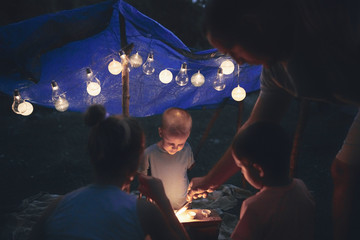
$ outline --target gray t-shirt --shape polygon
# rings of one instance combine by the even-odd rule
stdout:
[[[149,168],[151,171],[151,175],[162,180],[166,194],[169,199],[171,204],[174,209],[178,209],[185,203],[186,199],[187,190],[189,182],[187,175],[187,171],[194,163],[193,153],[189,144],[186,142],[184,148],[180,151],[173,155],[168,154],[167,152],[157,146],[157,144],[154,144],[145,149],[144,159],[140,162],[139,171],[140,172],[146,175]]]

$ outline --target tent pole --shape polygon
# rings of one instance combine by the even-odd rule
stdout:
[[[289,175],[292,179],[296,174],[296,168],[298,156],[300,142],[302,138],[306,123],[308,118],[309,108],[309,101],[305,99],[304,98],[301,102],[298,122],[296,127],[291,154],[290,157],[290,168]]]
[[[129,88],[129,72],[128,65],[129,63],[127,55],[123,60],[122,63],[123,68],[122,71],[122,112],[123,116],[128,117],[129,115],[129,103],[130,99]]]

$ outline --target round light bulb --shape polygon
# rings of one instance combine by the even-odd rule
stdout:
[[[219,68],[217,74],[217,75],[214,81],[213,82],[213,88],[218,91],[222,91],[226,86],[226,84],[223,76],[223,72],[222,68]]]
[[[197,73],[193,74],[191,78],[191,82],[195,87],[199,87],[203,85],[205,81],[205,78],[200,72],[199,70]]]
[[[187,64],[185,63],[184,62],[181,66],[181,68],[179,72],[176,76],[175,79],[176,83],[180,86],[184,86],[188,83],[189,79],[187,72]]]
[[[59,112],[63,112],[67,110],[69,106],[69,104],[67,100],[65,98],[59,97],[56,101],[54,105],[55,105],[56,110],[61,111]]]
[[[33,111],[33,109],[34,109],[32,104],[30,102],[24,101],[24,103],[21,103],[19,106],[19,108],[24,108],[20,105],[25,105],[27,106],[23,106],[27,109],[22,113],[21,114],[21,115],[26,116],[30,115]]]
[[[97,96],[101,91],[101,87],[99,83],[95,82],[89,82],[87,85],[87,91],[89,95],[93,96]]]
[[[109,72],[114,75],[118,75],[122,70],[122,64],[119,62],[113,59],[109,64],[108,67]]]
[[[18,110],[19,114],[21,114],[25,113],[27,109],[27,105],[25,101],[21,102],[18,106]]]
[[[150,52],[148,55],[148,57],[146,61],[142,66],[143,67],[143,71],[146,75],[150,75],[154,73],[155,72],[154,63],[153,64],[154,60],[154,56],[153,52]]]
[[[143,62],[143,60],[139,53],[137,51],[135,54],[130,57],[130,63],[132,67],[136,68],[141,66]]]
[[[231,94],[232,98],[236,101],[241,101],[246,97],[246,93],[245,89],[241,87],[238,85],[237,87],[233,89]]]
[[[173,74],[171,73],[172,72],[166,69],[165,69],[161,71],[159,75],[159,79],[162,83],[167,84],[171,82],[173,78]]]
[[[232,61],[228,60],[226,60],[222,62],[220,66],[220,68],[224,69],[223,70],[223,74],[228,75],[232,73],[233,73],[233,72],[235,68],[235,67]]]

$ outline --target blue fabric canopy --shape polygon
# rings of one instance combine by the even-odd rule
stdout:
[[[51,81],[56,81],[69,103],[69,111],[83,111],[90,105],[96,103],[104,105],[110,114],[117,114],[122,112],[122,84],[121,75],[112,75],[108,70],[108,65],[113,59],[121,62],[119,52],[124,44],[120,29],[122,25],[119,16],[124,16],[127,43],[135,45],[130,55],[138,52],[145,63],[149,53],[153,51],[155,72],[151,75],[146,75],[141,66],[137,68],[131,66],[129,75],[130,89],[130,115],[138,117],[148,116],[162,113],[166,108],[174,106],[187,109],[199,106],[216,104],[231,96],[231,91],[239,84],[248,92],[258,90],[261,66],[240,66],[240,73],[238,77],[236,69],[232,74],[224,75],[226,86],[224,90],[220,91],[215,90],[212,84],[217,75],[218,68],[224,60],[232,60],[228,57],[220,54],[214,49],[201,52],[193,53],[171,32],[155,21],[144,15],[128,4],[120,0],[116,2],[110,1],[82,8],[40,16],[21,22],[0,27],[0,91],[7,94],[12,95],[14,90],[18,89],[22,98],[33,103],[53,108]],[[101,93],[96,96],[90,96],[87,92],[87,68],[91,69],[95,77],[100,81]],[[175,78],[179,71],[182,63],[187,63],[189,82],[184,86],[180,86],[176,83]],[[199,87],[192,85],[190,79],[192,75],[199,71],[205,76],[205,83]],[[171,82],[166,85],[159,80],[159,73],[165,69],[170,70],[174,76]]]

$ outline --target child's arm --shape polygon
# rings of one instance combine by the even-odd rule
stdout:
[[[190,170],[194,167],[195,163],[194,156],[192,151],[190,147],[190,156],[188,162],[188,170]]]
[[[195,162],[187,169],[190,170],[194,167],[195,163]]]
[[[138,170],[137,172],[144,175],[148,175],[148,171],[149,167],[150,167],[148,158],[146,154],[146,152],[143,157],[140,159],[139,164]]]
[[[153,204],[143,199],[138,199],[138,214],[145,234],[149,234],[153,240],[160,239],[190,239],[187,233],[182,225],[178,220],[171,206],[170,202],[166,196],[161,180],[149,176],[139,175],[139,180],[140,184],[139,188],[140,192],[150,198],[154,201],[156,205]]]

